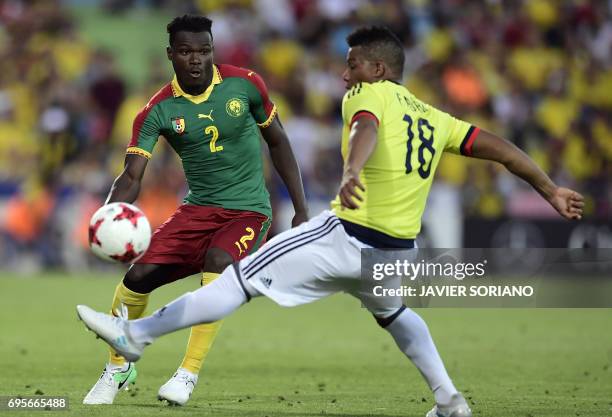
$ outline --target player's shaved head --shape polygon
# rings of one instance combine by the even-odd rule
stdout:
[[[369,26],[359,28],[348,35],[346,39],[350,48],[360,46],[365,59],[369,61],[383,61],[396,76],[401,77],[404,65],[404,50],[401,42],[397,36],[386,27],[382,26]]]
[[[203,16],[186,14],[182,16],[174,18],[167,26],[167,31],[169,35],[169,42],[172,46],[176,33],[183,31],[196,33],[203,32],[208,32],[212,38],[212,20]]]

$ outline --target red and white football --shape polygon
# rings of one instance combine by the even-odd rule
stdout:
[[[135,263],[148,249],[151,238],[151,229],[149,221],[141,210],[134,205],[122,202],[115,202],[103,206],[96,211],[90,220],[89,229],[89,245],[93,252],[102,259],[124,263]]]

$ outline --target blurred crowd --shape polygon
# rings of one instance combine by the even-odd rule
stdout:
[[[171,18],[182,13],[202,13],[212,18],[216,61],[258,70],[267,84],[299,161],[313,215],[325,207],[335,192],[341,172],[340,146],[340,103],[345,90],[341,78],[347,49],[344,38],[358,25],[381,23],[390,27],[404,43],[406,55],[405,85],[418,97],[465,120],[510,139],[528,153],[557,182],[580,190],[587,198],[586,216],[609,220],[612,207],[612,1],[594,0],[235,0],[147,1],[91,0],[83,2],[0,0],[0,264],[6,266],[30,256],[34,266],[80,268],[93,262],[86,254],[88,218],[104,199],[113,180],[120,171],[134,115],[171,76],[171,65],[165,62],[165,44],[159,44],[159,55],[142,65],[145,82],[133,86],[119,69],[115,53],[85,40],[82,27],[71,11],[83,4],[97,8],[99,14],[132,19],[139,10],[157,10]],[[451,219],[450,231],[466,216],[494,219],[506,216],[552,217],[551,209],[524,184],[505,173],[501,167],[449,155],[443,157],[430,202],[430,212]],[[161,140],[157,146],[138,203],[157,226],[177,207],[186,192],[180,162]],[[269,185],[275,209],[276,231],[287,227],[292,208],[281,182],[269,167]],[[450,244],[461,244],[460,230]],[[134,31],[145,22],[134,20]]]

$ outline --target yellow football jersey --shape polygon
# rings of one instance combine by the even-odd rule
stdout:
[[[420,231],[422,215],[437,166],[444,151],[456,153],[469,154],[478,129],[417,99],[404,86],[385,80],[374,83],[360,83],[351,88],[344,96],[342,104],[343,129],[342,140],[342,155],[345,162],[348,155],[348,142],[351,125],[355,114],[366,111],[376,117],[379,123],[376,148],[360,173],[360,179],[367,191],[356,190],[364,199],[356,210],[342,209],[338,195],[331,203],[332,209],[339,218],[400,239],[414,239]]]

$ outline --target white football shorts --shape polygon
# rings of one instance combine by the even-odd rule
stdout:
[[[286,231],[276,236],[265,244],[259,250],[240,261],[236,269],[240,276],[238,279],[247,282],[259,292],[282,306],[289,307],[309,303],[338,292],[346,292],[360,299],[365,307],[378,317],[386,317],[394,313],[402,304],[401,296],[390,300],[388,296],[382,300],[375,296],[370,286],[361,279],[361,249],[372,247],[347,234],[338,217],[332,211],[325,211],[295,228]],[[398,285],[398,281],[391,285]]]

